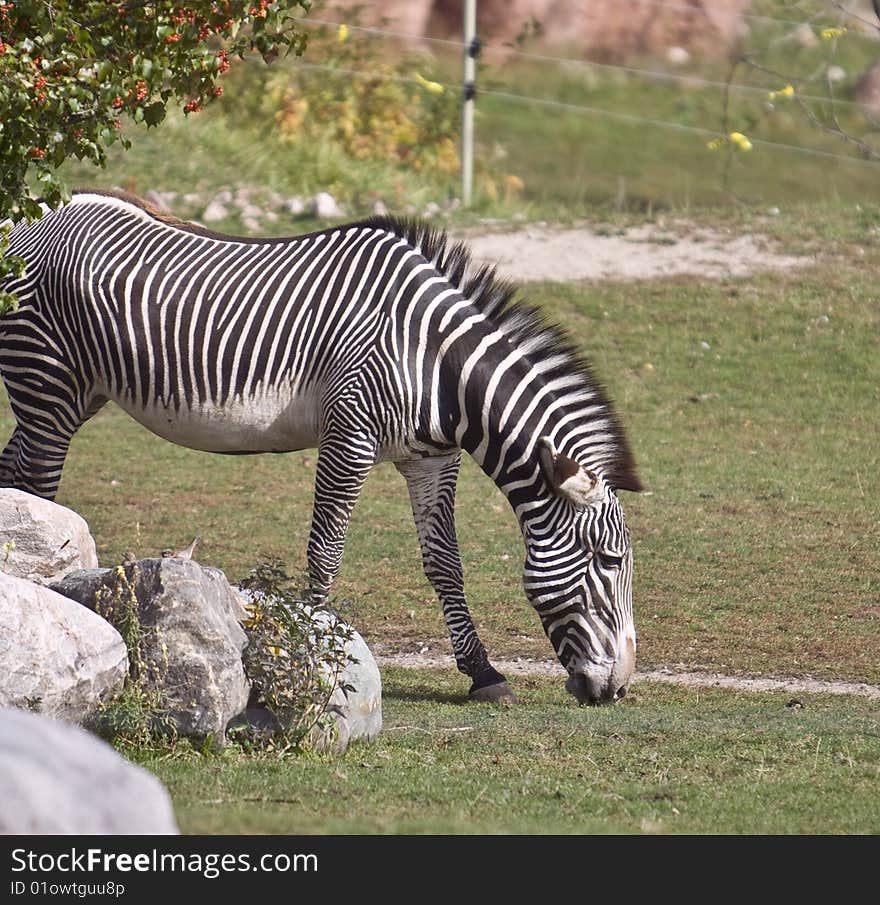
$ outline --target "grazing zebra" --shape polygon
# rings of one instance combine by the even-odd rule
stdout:
[[[80,192],[65,206],[11,232],[11,252],[27,260],[25,276],[4,281],[2,288],[18,294],[19,309],[0,318],[0,367],[17,425],[0,458],[0,484],[53,499],[70,441],[79,426],[111,399],[154,433],[186,447],[222,453],[279,452],[318,447],[308,564],[315,597],[325,598],[339,570],[350,515],[369,471],[379,461],[393,461],[407,482],[426,575],[441,601],[458,669],[472,679],[471,696],[485,700],[512,700],[505,678],[492,667],[468,613],[454,523],[454,496],[462,449],[468,452],[506,495],[519,521],[525,542],[524,588],[568,676],[566,687],[580,702],[603,703],[624,696],[635,666],[635,637],[631,601],[632,551],[617,490],[640,490],[631,449],[602,389],[559,327],[548,325],[488,268],[474,269],[464,248],[423,226],[382,217],[285,239],[238,239],[175,220],[122,193]]]

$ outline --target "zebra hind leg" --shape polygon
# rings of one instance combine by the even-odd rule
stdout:
[[[474,700],[512,704],[516,700],[504,676],[491,665],[486,651],[476,632],[465,600],[462,569],[454,522],[455,491],[460,462],[460,453],[452,456],[427,458],[396,463],[397,469],[406,479],[419,540],[425,574],[437,593],[441,602],[458,669],[472,679],[469,695]]]

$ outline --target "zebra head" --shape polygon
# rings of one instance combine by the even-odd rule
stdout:
[[[548,502],[530,518],[526,535],[525,592],[538,613],[559,660],[570,675],[565,686],[581,703],[600,704],[618,700],[625,695],[635,667],[636,642],[632,611],[632,548],[622,509],[614,490],[603,477],[557,451],[550,440],[542,439],[538,447],[541,472],[551,492]]]

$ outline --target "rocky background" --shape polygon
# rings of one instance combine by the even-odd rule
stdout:
[[[483,40],[504,43],[513,41],[534,21],[540,24],[541,43],[590,52],[594,58],[609,61],[621,61],[636,53],[664,51],[670,47],[682,47],[692,53],[715,55],[732,51],[746,26],[743,17],[749,6],[749,0],[478,0],[478,32]],[[362,23],[377,25],[384,20],[387,27],[402,33],[456,39],[461,37],[462,0],[377,0],[362,9]],[[352,7],[343,0],[334,0],[326,9],[338,18]]]

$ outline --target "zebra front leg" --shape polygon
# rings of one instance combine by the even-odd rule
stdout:
[[[11,437],[0,455],[0,488],[5,488],[14,487],[15,465],[18,455],[19,446],[22,436],[22,432],[20,427],[16,426]]]
[[[18,426],[0,457],[0,486],[12,487],[49,500],[55,499],[72,435],[65,431],[51,437],[41,432],[24,429]]]
[[[425,574],[437,593],[441,602],[458,669],[473,680],[469,695],[476,700],[512,702],[516,700],[504,676],[491,666],[487,653],[475,630],[464,596],[463,575],[454,522],[455,491],[460,462],[460,453],[451,456],[433,457],[395,463],[398,470],[406,479],[419,540]]]
[[[325,434],[320,443],[316,471],[314,508],[307,553],[312,595],[316,602],[323,602],[328,596],[341,566],[346,535],[351,515],[367,476],[375,461],[375,444],[368,439]]]

